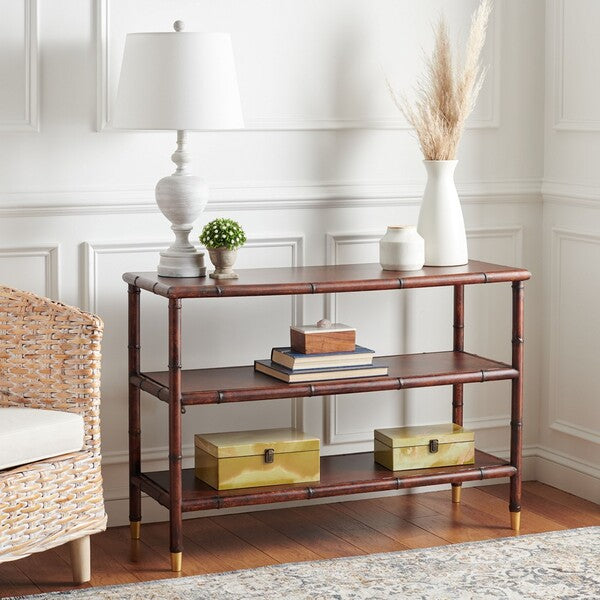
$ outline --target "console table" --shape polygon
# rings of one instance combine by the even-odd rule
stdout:
[[[428,267],[412,272],[383,271],[378,264],[256,269],[239,270],[239,280],[218,280],[207,278],[163,278],[154,273],[124,273],[123,278],[128,286],[130,524],[132,539],[140,539],[141,493],[145,493],[169,509],[171,565],[173,571],[181,571],[183,545],[182,512],[372,492],[446,483],[452,484],[452,501],[459,502],[462,482],[510,476],[509,508],[512,528],[518,530],[520,526],[522,459],[524,281],[531,277],[527,270],[471,261],[467,265],[456,267]],[[394,472],[374,463],[372,452],[321,457],[321,481],[313,483],[218,491],[195,478],[193,469],[182,469],[182,414],[185,406],[403,389],[431,386],[452,385],[452,422],[463,425],[463,384],[496,380],[512,380],[510,461],[503,460],[476,450],[475,464]],[[434,287],[452,286],[454,290],[453,350],[449,351],[380,357],[389,367],[388,376],[294,384],[287,384],[254,371],[252,366],[182,370],[181,314],[183,298],[204,298],[336,293]],[[464,285],[512,282],[512,362],[508,364],[464,352]],[[141,289],[168,299],[168,371],[142,372],[140,368],[140,293]],[[160,472],[141,472],[140,391],[144,391],[169,404],[169,470]]]

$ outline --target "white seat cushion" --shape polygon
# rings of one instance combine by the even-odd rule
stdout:
[[[28,408],[10,407],[1,407],[0,412],[0,469],[5,469],[72,452],[82,450],[84,438],[84,421],[81,415],[68,412]]]

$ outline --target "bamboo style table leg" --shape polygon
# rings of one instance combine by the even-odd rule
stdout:
[[[454,288],[454,311],[453,334],[453,351],[464,351],[464,285],[456,285]],[[455,384],[453,387],[452,410],[452,419],[454,424],[463,425],[463,384]],[[462,483],[452,483],[452,503],[460,503],[461,497]]]
[[[181,299],[171,299],[169,301],[168,333],[169,339],[169,462],[170,500],[170,536],[171,570],[175,572],[180,572],[182,568],[183,537],[182,528],[182,447],[181,424]]]
[[[141,490],[139,486],[133,483],[133,478],[141,473],[141,437],[140,402],[140,390],[136,385],[129,383],[128,435],[129,439],[129,514],[131,538],[137,541],[140,537],[141,513]],[[140,373],[140,289],[133,285],[128,285],[128,368],[130,377]]]
[[[509,508],[511,516],[511,526],[514,531],[520,530],[522,474],[522,437],[523,425],[522,421],[523,411],[523,366],[524,344],[524,282],[515,280],[512,284],[512,365],[519,373],[518,377],[512,380],[511,417],[511,441],[510,462],[518,471],[511,477],[510,488],[510,499]]]

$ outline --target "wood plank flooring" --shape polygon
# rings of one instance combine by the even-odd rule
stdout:
[[[511,536],[507,506],[508,484],[464,489],[460,506],[451,504],[450,490],[446,491],[325,504],[195,519],[184,521],[185,546],[182,576],[256,567],[264,565],[384,552]],[[127,527],[112,528],[92,538],[92,581],[86,587],[135,582],[170,577],[167,523],[142,524],[142,540],[132,548]],[[538,482],[525,482],[523,497],[522,534],[533,533],[600,524],[600,506]],[[0,564],[0,598],[71,589],[68,549],[64,546],[17,561]]]

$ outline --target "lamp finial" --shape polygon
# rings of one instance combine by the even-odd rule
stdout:
[[[185,25],[183,21],[181,20],[176,20],[173,25],[174,30],[177,32],[183,31],[185,29]]]

